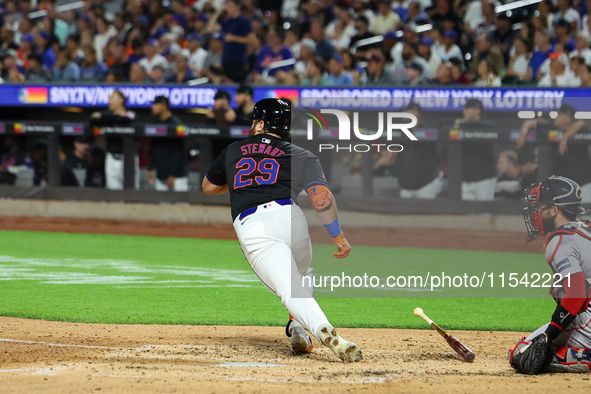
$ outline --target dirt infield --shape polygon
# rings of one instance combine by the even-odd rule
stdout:
[[[506,361],[507,343],[515,342],[520,333],[476,332],[457,332],[458,336],[473,348],[477,355],[474,364],[464,363],[433,330],[341,329],[342,335],[355,340],[363,348],[364,360],[354,364],[342,364],[328,349],[317,346],[311,355],[293,356],[281,327],[162,326],[76,324],[7,318],[0,318],[0,392],[11,392],[210,392],[324,392],[362,391],[367,392],[501,392],[510,387],[511,392],[546,392],[569,389],[573,392],[588,392],[589,377],[577,375],[543,375],[531,377],[514,374]]]
[[[559,391],[588,392],[590,377],[579,375],[543,375],[532,377],[516,375],[507,363],[507,345],[516,342],[523,333],[475,332],[462,331],[454,333],[476,352],[476,361],[471,364],[463,362],[433,330],[341,329],[339,333],[359,344],[364,353],[364,361],[354,364],[343,364],[327,349],[317,344],[312,355],[292,356],[282,327],[157,326],[153,325],[106,325],[53,322],[0,317],[0,392],[262,392],[286,392],[303,391],[315,393],[353,391],[376,392],[493,392],[510,391],[553,392]],[[495,250],[538,253],[542,243],[524,244],[524,235],[467,231],[351,229],[346,234],[353,245],[366,245]],[[73,232],[236,239],[230,225],[189,225],[88,220],[1,217],[0,229]],[[327,242],[324,229],[313,229],[311,233],[315,242]]]

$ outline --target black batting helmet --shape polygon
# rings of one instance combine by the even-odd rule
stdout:
[[[263,120],[265,123],[265,127],[266,131],[279,135],[283,139],[284,139],[290,136],[291,119],[291,107],[287,102],[281,99],[268,98],[258,101],[255,105],[251,114],[246,118],[251,119]]]
[[[565,212],[571,215],[577,215],[587,212],[581,205],[582,195],[582,191],[579,185],[574,181],[568,178],[560,176],[552,176],[542,182],[533,184],[526,190],[523,200],[527,205],[523,210],[524,219],[528,233],[527,243],[541,235],[545,235],[541,214],[539,210],[540,206],[555,205]]]

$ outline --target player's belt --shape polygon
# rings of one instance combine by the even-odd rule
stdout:
[[[250,208],[242,212],[239,216],[239,220],[242,220],[248,216],[255,213],[257,211],[258,207],[259,206],[251,208]],[[288,198],[289,199],[281,199],[275,200],[273,201],[282,206],[288,205],[292,205],[293,201],[292,200]]]

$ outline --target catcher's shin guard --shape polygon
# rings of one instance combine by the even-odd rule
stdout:
[[[563,373],[587,373],[591,371],[591,349],[583,349],[563,346],[557,350],[552,363],[547,367],[546,372]]]

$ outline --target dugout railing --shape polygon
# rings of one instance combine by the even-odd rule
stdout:
[[[224,145],[230,141],[246,137],[249,131],[248,127],[199,125],[170,126],[154,124],[138,124],[122,127],[92,127],[87,123],[42,122],[23,121],[19,122],[4,122],[0,124],[0,132],[5,135],[20,135],[35,139],[42,138],[47,141],[48,165],[48,186],[0,186],[0,198],[26,198],[58,200],[120,201],[153,203],[162,202],[199,204],[228,204],[228,196],[207,196],[197,187],[188,192],[159,192],[151,190],[135,190],[133,185],[137,137],[149,137],[155,141],[159,138],[183,138],[198,143],[200,164],[199,184],[214,158],[214,141]],[[520,130],[495,128],[465,131],[460,129],[435,129],[418,129],[413,131],[419,141],[414,143],[434,142],[445,145],[447,151],[448,169],[447,173],[449,185],[446,197],[435,200],[403,200],[394,196],[374,195],[375,183],[373,164],[374,154],[362,154],[361,174],[362,182],[359,197],[339,196],[339,205],[342,209],[390,213],[426,214],[441,213],[466,213],[518,214],[522,205],[515,201],[490,201],[484,202],[460,201],[462,178],[462,144],[480,142],[504,147],[513,146]],[[60,138],[83,136],[116,136],[122,138],[124,149],[124,190],[118,191],[93,188],[81,188],[60,186]],[[538,178],[543,179],[552,174],[552,152],[562,135],[562,131],[547,129],[528,133],[527,144],[536,144],[538,153]],[[573,144],[588,144],[591,139],[591,132],[579,132],[568,141]],[[410,143],[404,135],[394,133],[390,142]],[[294,140],[305,137],[306,130],[293,129]],[[324,142],[331,143],[331,137],[324,135]]]

